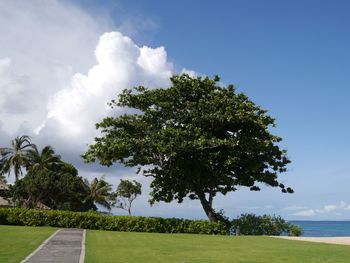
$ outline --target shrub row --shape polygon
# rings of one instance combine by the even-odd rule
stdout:
[[[206,220],[193,220],[173,218],[144,217],[128,216],[113,216],[102,214],[95,212],[77,212],[54,210],[39,210],[19,208],[0,208],[0,224],[7,225],[40,226],[48,226],[64,228],[76,228],[117,231],[134,232],[176,233],[211,234],[215,234],[224,235],[238,231],[242,235],[278,235],[285,234],[298,236],[302,234],[302,230],[299,226],[291,224],[287,222],[279,216],[272,216],[266,215],[260,216],[252,214],[243,214],[236,219],[222,223],[212,223]]]
[[[77,228],[103,230],[135,232],[178,233],[211,234],[227,235],[228,231],[224,224],[220,223],[214,223],[204,220],[192,220],[172,218],[143,217],[125,216],[111,216],[93,212],[76,212],[53,210],[39,210],[19,208],[0,208],[0,224],[9,225],[40,226],[48,226],[64,228]]]

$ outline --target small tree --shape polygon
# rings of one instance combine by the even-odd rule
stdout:
[[[0,175],[8,174],[8,176],[13,172],[15,176],[15,180],[17,181],[23,173],[22,168],[26,167],[28,160],[28,153],[30,149],[32,149],[33,145],[30,140],[32,139],[28,136],[24,135],[24,136],[17,137],[11,141],[11,147],[6,147],[0,148]]]
[[[127,211],[129,216],[131,216],[131,209],[133,201],[137,198],[138,195],[141,195],[141,190],[142,184],[134,180],[133,181],[125,180],[121,180],[115,193],[115,199],[116,197],[115,205],[116,207],[124,210]]]
[[[62,160],[61,161],[61,156],[56,154],[55,153],[54,149],[50,146],[45,146],[40,152],[38,149],[36,145],[32,145],[31,149],[28,150],[27,155],[27,159],[26,170],[30,172],[48,171],[52,171],[56,169],[60,166],[64,164]]]
[[[104,177],[103,177],[99,179],[98,178],[94,178],[92,182],[89,184],[90,190],[90,197],[93,201],[94,202],[108,209],[109,210],[111,210],[113,196],[112,195],[112,185],[108,183],[108,182],[104,180]]]

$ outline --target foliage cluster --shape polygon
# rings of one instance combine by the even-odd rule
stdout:
[[[71,172],[62,172],[44,171],[42,170],[37,172],[29,172],[23,179],[17,180],[13,186],[10,186],[10,194],[16,205],[29,208],[36,208],[38,204],[42,204],[52,209],[79,211],[86,211],[91,209],[95,210],[96,208],[90,194],[90,189],[83,179],[77,175],[77,172],[69,173]]]
[[[218,223],[213,223],[206,220],[193,220],[173,218],[143,217],[117,216],[110,216],[94,212],[78,212],[51,210],[40,210],[17,208],[0,208],[0,224],[7,225],[42,226],[48,226],[68,228],[79,228],[118,231],[133,232],[179,233],[208,234],[216,234],[223,235],[227,234],[227,229],[224,224]]]
[[[46,208],[62,210],[79,211],[97,210],[96,203],[110,210],[112,206],[124,209],[131,215],[131,204],[141,192],[141,184],[135,181],[122,180],[116,192],[112,192],[112,185],[105,181],[103,177],[99,179],[95,178],[90,182],[79,176],[76,168],[71,164],[64,162],[51,146],[46,146],[40,151],[36,145],[32,143],[29,136],[24,135],[16,138],[11,141],[11,147],[0,148],[0,180],[6,183],[4,175],[14,173],[15,177],[15,184],[10,186],[10,189],[1,194],[2,196],[10,200],[17,206],[28,208]],[[25,169],[26,173],[21,170]],[[24,178],[20,178],[23,174]]]
[[[289,236],[302,236],[303,234],[303,230],[299,225],[291,224],[290,225],[288,233]]]
[[[101,131],[101,137],[96,138],[83,157],[87,162],[97,161],[102,165],[110,166],[115,163],[120,163],[126,166],[139,167],[145,176],[152,178],[151,204],[161,201],[168,202],[175,200],[181,203],[185,198],[198,199],[210,221],[218,221],[213,206],[213,199],[219,194],[225,195],[230,192],[235,191],[241,186],[247,187],[253,191],[259,191],[262,185],[278,187],[286,194],[294,191],[278,181],[278,176],[286,171],[286,167],[289,162],[286,151],[279,147],[280,137],[271,133],[271,128],[275,126],[275,120],[245,95],[236,91],[233,85],[225,87],[219,84],[219,77],[212,78],[194,77],[184,74],[171,77],[171,86],[166,89],[151,89],[141,86],[131,90],[124,90],[119,96],[118,100],[114,100],[110,103],[111,107],[119,107],[133,109],[130,113],[105,118],[95,126]]]
[[[260,216],[253,214],[242,214],[239,218],[232,220],[232,227],[235,231],[239,231],[239,234],[244,235],[269,235],[271,236],[276,235],[278,236],[283,234],[287,234],[293,236],[298,236],[302,235],[302,230],[299,226],[289,223],[285,220],[279,216],[275,216],[265,215]]]
[[[131,215],[131,207],[133,202],[137,197],[137,196],[142,194],[141,190],[142,184],[134,180],[132,181],[126,180],[122,180],[121,178],[120,184],[119,184],[115,193],[113,193],[115,201],[113,204],[114,205],[118,208],[122,209],[126,211],[127,211],[129,216]]]
[[[12,172],[15,176],[15,184],[10,186],[10,189],[4,193],[4,197],[8,198],[17,206],[21,206],[29,208],[33,208],[37,207],[78,211],[86,211],[92,209],[96,209],[94,201],[91,197],[89,185],[79,176],[76,168],[72,165],[63,161],[60,155],[56,154],[54,150],[51,146],[46,146],[40,150],[35,144],[31,143],[31,138],[25,135],[17,137],[11,141],[11,147],[0,148],[0,173],[3,177],[6,173],[9,176]],[[23,174],[24,178],[20,178]]]

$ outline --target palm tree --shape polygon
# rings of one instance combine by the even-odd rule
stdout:
[[[112,185],[105,181],[103,176],[101,179],[94,178],[92,182],[90,184],[90,197],[95,203],[99,204],[104,207],[105,207],[109,210],[110,210],[112,205],[111,206],[112,195],[111,193],[112,189]]]
[[[3,174],[8,174],[9,177],[13,170],[15,177],[16,182],[23,173],[22,168],[26,167],[28,158],[28,152],[33,146],[30,141],[30,137],[25,135],[23,136],[17,136],[13,141],[12,139],[10,148],[4,147],[6,148],[0,148],[0,174],[5,175]]]
[[[28,161],[26,167],[28,171],[33,172],[54,170],[56,166],[57,167],[63,164],[60,155],[56,155],[52,147],[50,146],[45,146],[40,153],[38,149],[34,144],[33,146],[28,152]]]

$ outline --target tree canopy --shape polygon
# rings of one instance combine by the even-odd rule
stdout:
[[[281,188],[282,192],[294,192],[277,181],[277,177],[286,170],[286,165],[290,162],[286,155],[286,151],[279,147],[280,137],[271,133],[270,128],[275,126],[275,120],[245,95],[236,91],[233,85],[225,87],[218,85],[219,78],[193,77],[184,74],[171,77],[171,87],[164,89],[149,89],[142,86],[123,91],[118,100],[112,100],[110,107],[121,107],[133,109],[132,113],[114,117],[107,117],[95,126],[103,133],[89,148],[83,157],[87,162],[98,161],[103,165],[109,166],[116,162],[132,167],[136,166],[140,168],[145,176],[153,177],[152,183],[151,202],[163,201],[168,202],[175,200],[182,202],[184,198],[199,199],[208,218],[212,221],[218,220],[212,205],[214,197],[219,193],[224,195],[242,186],[248,187],[253,191],[259,191],[261,184]]]
[[[29,171],[24,178],[16,181],[16,182],[11,188],[12,195],[15,201],[18,205],[31,208],[35,208],[39,204],[43,204],[52,209],[79,211],[86,211],[92,209],[96,210],[93,201],[90,197],[90,189],[88,184],[86,184],[82,178],[78,176],[78,171],[70,164],[64,163],[54,170],[49,170],[45,169],[34,171]]]
[[[16,180],[15,184],[6,192],[6,197],[10,199],[20,206],[35,208],[44,205],[50,208],[55,209],[79,211],[96,210],[95,201],[94,197],[91,193],[90,185],[83,180],[78,174],[77,169],[72,165],[61,160],[61,156],[55,153],[51,146],[46,146],[40,151],[35,144],[31,143],[29,136],[24,135],[17,137],[11,141],[11,147],[0,148],[0,181],[4,181],[4,175],[14,173]],[[18,178],[24,174],[23,178]],[[22,171],[25,167],[25,173]]]
[[[29,150],[34,146],[30,141],[30,137],[25,135],[23,136],[19,136],[15,138],[15,139],[11,141],[11,147],[6,147],[0,148],[0,174],[2,175],[6,174],[9,176],[13,170],[15,176],[15,180],[18,180],[23,173],[22,169],[27,165],[28,158],[28,154]]]
[[[93,179],[91,183],[89,183],[90,191],[90,198],[96,203],[108,209],[110,211],[113,205],[113,202],[112,185],[108,183],[108,182],[104,180],[104,177],[99,178],[101,179],[95,178]]]
[[[140,183],[135,180],[131,181],[127,180],[123,180],[121,179],[116,191],[114,194],[115,201],[114,205],[118,208],[122,209],[128,212],[128,215],[131,216],[131,209],[133,201],[137,198],[138,195],[141,195],[141,190],[142,186],[141,183]]]
[[[60,156],[56,154],[55,155],[54,149],[50,146],[45,146],[40,152],[38,149],[36,145],[32,145],[32,147],[28,150],[27,154],[26,169],[30,172],[42,171],[46,171],[53,170],[59,168],[60,165],[63,165],[63,163]]]

